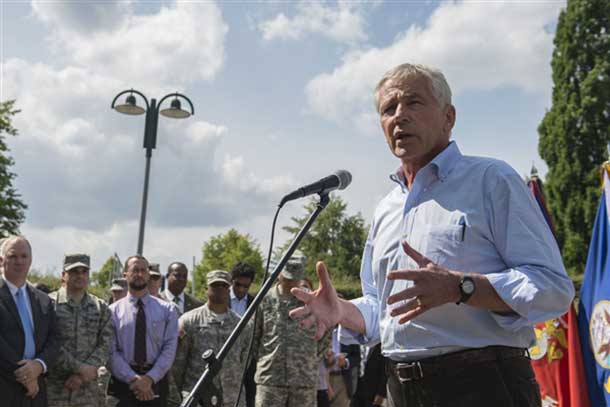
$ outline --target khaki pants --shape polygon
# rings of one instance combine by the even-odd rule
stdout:
[[[315,388],[308,388],[286,387],[272,386],[258,385],[256,389],[256,394],[255,403],[256,407],[316,407],[317,393]]]
[[[334,393],[332,398],[330,398],[330,407],[350,407],[350,402],[345,383],[345,379],[343,375],[339,374],[330,374],[330,382],[329,384],[332,388]]]

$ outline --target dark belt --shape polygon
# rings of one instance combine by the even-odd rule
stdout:
[[[402,362],[398,362],[388,359],[388,367],[389,373],[393,375],[402,383],[419,380],[432,376],[438,376],[449,373],[454,370],[478,363],[496,361],[521,357],[529,357],[527,350],[523,348],[518,348],[503,346],[490,346],[485,348],[475,349],[470,349],[437,356],[423,359],[418,361]]]
[[[130,366],[135,373],[139,375],[144,375],[154,366],[151,364],[147,365],[142,365],[144,366],[136,365],[130,365]]]

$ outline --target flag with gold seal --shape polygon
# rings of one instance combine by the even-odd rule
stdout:
[[[581,292],[581,296],[579,304],[579,327],[583,358],[588,385],[590,401],[593,406],[605,406],[610,405],[610,263],[608,256],[610,249],[610,183],[609,176],[610,166],[607,162],[603,167],[602,173],[603,181],[603,189],[594,225]]]

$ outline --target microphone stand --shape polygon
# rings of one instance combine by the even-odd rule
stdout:
[[[274,283],[282,270],[315,220],[330,201],[328,193],[320,194],[320,200],[307,221],[296,236],[284,255],[249,306],[237,325],[225,342],[216,356],[211,349],[206,351],[202,356],[207,363],[206,369],[197,382],[189,394],[182,402],[180,407],[192,407],[197,399],[202,405],[211,406],[220,406],[220,397],[212,382],[214,378],[221,369],[223,361],[261,302]]]

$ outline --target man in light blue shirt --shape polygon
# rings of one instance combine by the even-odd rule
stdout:
[[[448,84],[440,71],[421,65],[403,64],[387,72],[377,86],[375,98],[382,128],[391,151],[402,162],[396,174],[389,176],[395,187],[377,206],[364,251],[361,272],[363,296],[351,302],[338,299],[323,262],[316,265],[321,287],[312,294],[295,288],[292,293],[306,304],[290,314],[301,319],[302,327],[317,326],[317,338],[338,322],[362,345],[381,341],[383,355],[389,358],[389,401],[393,406],[505,406],[532,406],[540,404],[538,389],[525,351],[534,341],[533,324],[564,314],[574,297],[573,284],[567,276],[556,242],[540,211],[519,175],[505,162],[487,158],[464,156],[450,137],[456,116]]]

